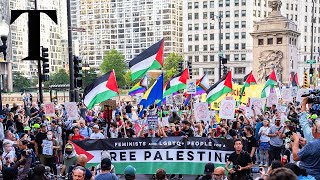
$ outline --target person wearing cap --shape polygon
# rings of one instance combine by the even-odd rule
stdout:
[[[24,134],[25,132],[24,136],[23,136],[19,139],[23,139],[28,141],[28,145],[27,145],[29,149],[33,149],[31,150],[35,151],[35,137],[32,133],[31,135],[31,128],[29,126],[25,126],[24,129]]]
[[[124,173],[124,175],[126,180],[135,180],[135,178],[136,170],[133,166],[129,165],[125,168]]]
[[[182,122],[182,132],[186,133],[185,134],[185,137],[192,137],[194,136],[194,132],[193,129],[190,128],[191,125],[189,121],[185,120],[183,121]]]
[[[32,126],[33,130],[33,134],[36,136],[39,132],[41,132],[40,124],[36,123]]]
[[[63,176],[70,167],[77,164],[77,155],[74,147],[71,143],[67,143],[65,147],[63,155],[64,155],[63,158],[63,164],[60,171],[60,176]]]
[[[90,136],[90,139],[104,139],[105,137],[104,136],[100,131],[99,125],[95,124],[93,127],[93,132]]]
[[[106,158],[101,160],[101,172],[102,170],[101,174],[97,175],[95,178],[95,180],[118,180],[117,176],[115,174],[111,173],[111,166],[112,164],[110,159],[108,158]]]
[[[201,176],[199,180],[212,180],[212,177],[215,167],[213,163],[210,162],[206,164],[204,170],[204,174],[202,177]]]
[[[47,128],[46,124],[42,123],[40,126],[41,131],[37,133],[36,137],[35,138],[35,142],[36,142],[35,144],[36,156],[40,158],[40,162],[43,164],[44,164],[44,160],[45,162],[42,152],[43,148],[42,147],[43,139],[44,141],[47,137]]]
[[[311,128],[309,125],[309,128],[303,127],[307,125],[306,118],[306,106],[308,102],[308,97],[304,98],[301,104],[302,109],[302,113],[299,120],[304,132],[305,133],[309,133],[304,131],[311,131],[314,140],[310,141],[307,141],[307,143],[299,152],[299,144],[300,136],[294,132],[291,137],[294,142],[293,143],[292,148],[293,160],[298,161],[300,161],[299,165],[301,169],[302,168],[306,169],[308,175],[314,176],[316,179],[320,179],[320,153],[319,149],[320,145],[320,119],[313,120],[313,124]]]

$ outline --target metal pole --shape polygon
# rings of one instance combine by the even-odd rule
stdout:
[[[39,103],[42,104],[43,102],[43,95],[42,84],[41,65],[41,60],[38,60],[38,66],[37,64],[38,68],[38,77],[39,93]],[[37,0],[35,0],[34,3],[34,9],[37,10]]]
[[[311,55],[310,60],[313,60],[313,56],[314,40],[314,8],[315,4],[314,0],[312,0],[313,4],[312,9],[312,22],[311,22],[312,24],[311,29],[312,27],[311,32]],[[312,83],[312,79],[313,77],[309,75],[310,77],[310,87]],[[310,65],[310,69],[311,69],[313,68],[311,63]]]
[[[218,19],[219,17],[219,79],[221,79],[221,75],[222,67],[221,69],[222,57],[222,53],[221,55],[222,49],[222,44],[221,39],[222,41],[222,35],[221,18],[219,15]]]
[[[69,60],[69,73],[70,85],[69,98],[69,102],[74,102],[75,100],[75,93],[74,76],[73,62],[72,41],[72,34],[71,19],[70,0],[67,0],[67,12],[68,20],[67,18],[68,28],[68,42]]]

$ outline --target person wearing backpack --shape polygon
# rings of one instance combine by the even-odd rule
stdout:
[[[90,129],[88,126],[87,127],[84,120],[80,120],[80,133],[83,137],[84,136],[85,139],[90,139],[90,137],[92,133],[91,127]]]

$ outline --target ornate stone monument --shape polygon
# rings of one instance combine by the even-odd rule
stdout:
[[[258,22],[254,22],[254,31],[250,33],[253,38],[253,72],[256,78],[259,83],[264,83],[267,77],[274,68],[276,72],[278,80],[284,83],[288,82],[290,77],[290,73],[298,68],[298,63],[297,65],[298,57],[297,40],[300,34],[297,30],[297,25],[292,21],[281,15],[280,9],[282,4],[281,0],[271,0],[268,5],[272,9],[268,17]]]

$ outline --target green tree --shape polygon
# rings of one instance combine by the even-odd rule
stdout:
[[[139,79],[134,80],[136,81],[132,81],[131,76],[131,71],[129,70],[123,75],[125,80],[125,84],[127,85],[127,88],[131,88],[133,86],[139,81],[141,80]]]
[[[164,77],[166,82],[171,76],[172,76],[178,73],[178,68],[179,62],[183,62],[183,60],[184,60],[182,56],[175,52],[172,52],[174,53],[171,53],[165,58],[164,63],[165,77]]]
[[[30,80],[27,78],[23,76],[22,75],[20,72],[13,72],[13,90],[16,92],[20,92],[26,90],[30,88],[32,84],[31,80]]]
[[[117,79],[118,86],[123,88],[126,82],[125,81],[124,75],[126,72],[126,66],[125,58],[123,54],[114,49],[111,50],[106,52],[104,55],[103,61],[100,66],[100,70],[102,73],[106,73],[112,70],[113,69],[115,70],[115,74]]]
[[[84,73],[83,76],[83,89],[86,89],[84,88],[93,82],[97,79],[97,74],[94,69],[89,69],[91,70],[86,71],[88,70],[84,70],[83,73]]]
[[[50,75],[50,79],[47,83],[46,81],[45,83],[46,86],[53,85],[64,84],[68,84],[70,83],[69,76],[65,69],[61,68],[63,69],[59,69],[59,71],[57,71],[57,72]]]

